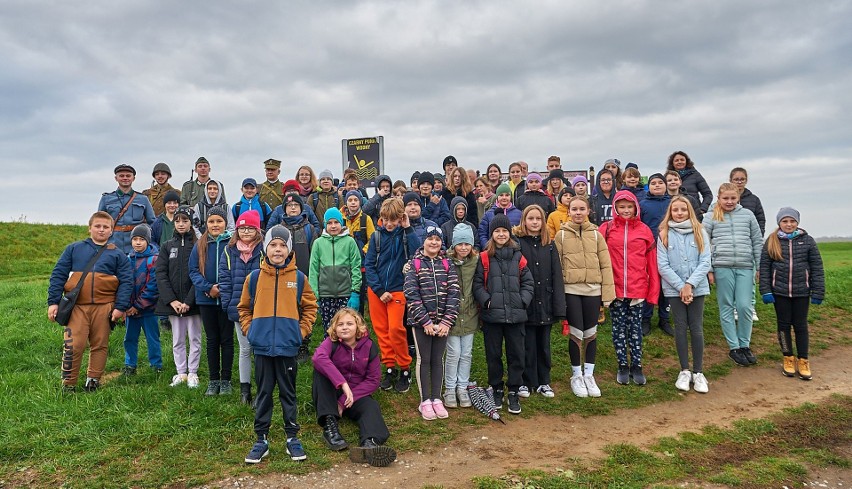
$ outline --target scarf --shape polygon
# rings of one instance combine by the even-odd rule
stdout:
[[[786,239],[790,240],[794,239],[800,235],[801,234],[799,229],[797,229],[792,233],[785,233],[779,229],[777,233],[777,234],[780,239]]]
[[[691,221],[687,219],[679,223],[672,220],[668,221],[669,229],[670,229],[682,235],[691,234],[694,232]]]
[[[308,186],[304,186],[303,184],[299,183],[298,192],[301,197],[306,197],[311,194],[314,190],[314,189],[308,182]]]
[[[243,262],[247,263],[251,260],[254,249],[258,243],[251,243],[253,244],[246,243],[239,239],[236,243],[237,250],[240,252],[240,257]]]
[[[694,172],[694,168],[685,168],[681,170],[677,170],[677,172],[682,180],[687,176]]]

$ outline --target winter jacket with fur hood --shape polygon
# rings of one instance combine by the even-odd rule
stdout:
[[[600,295],[603,303],[607,305],[615,299],[615,290],[611,260],[606,241],[597,230],[597,226],[587,220],[579,225],[570,221],[564,223],[554,238],[554,243],[557,249],[562,270],[565,293],[574,295],[591,296]]]
[[[771,258],[764,245],[762,252],[760,266],[760,291],[761,295],[769,293],[786,297],[810,297],[820,300],[824,299],[825,293],[825,284],[823,264],[815,240],[804,230],[799,227],[797,236],[791,238],[787,235],[779,236],[782,259],[777,261]]]

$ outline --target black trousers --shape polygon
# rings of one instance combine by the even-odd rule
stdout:
[[[356,400],[350,408],[344,409],[343,416],[355,421],[359,425],[360,439],[360,444],[369,438],[374,438],[377,444],[384,444],[390,436],[389,431],[382,416],[378,402],[370,396]],[[338,408],[338,399],[343,393],[341,389],[336,389],[329,379],[315,370],[313,375],[312,390],[312,396],[317,416],[317,422],[322,426],[322,421],[325,416],[333,416],[339,419]]]
[[[296,395],[296,381],[298,369],[298,363],[295,357],[274,357],[255,354],[255,369],[257,389],[254,429],[258,437],[268,435],[274,406],[273,393],[277,384],[279,392],[279,398],[283,412],[284,428],[287,438],[297,437],[300,427],[297,421],[298,409]]]
[[[199,307],[205,333],[207,337],[206,349],[210,380],[231,380],[232,371],[234,360],[234,323],[230,321],[225,311],[218,305],[201,305]]]
[[[496,390],[503,390],[503,344],[505,339],[505,345],[508,375],[506,386],[510,392],[516,392],[523,383],[523,374],[525,366],[525,329],[524,324],[483,323],[483,333],[489,384]]]
[[[585,356],[585,363],[596,364],[596,351],[597,341],[596,336],[598,316],[602,305],[601,296],[584,296],[572,294],[566,294],[566,318],[570,326],[569,356],[572,366],[580,366]]]
[[[774,304],[777,318],[778,339],[783,355],[788,356],[793,356],[791,330],[791,326],[795,334],[796,352],[800,358],[808,358],[809,340],[808,323],[809,297],[787,297],[776,295]]]
[[[551,356],[551,338],[552,324],[542,325],[532,325],[528,324],[524,326],[525,328],[525,335],[524,339],[525,351],[525,367],[523,375],[523,384],[533,391],[541,385],[550,384],[551,380],[550,376],[552,363]]]

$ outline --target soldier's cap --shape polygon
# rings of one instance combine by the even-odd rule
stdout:
[[[267,169],[280,169],[281,163],[281,161],[273,159],[269,159],[264,162],[264,167]]]
[[[114,174],[118,174],[120,172],[126,172],[124,171],[131,172],[135,177],[137,173],[135,169],[131,166],[127,164],[120,164],[114,168]]]
[[[195,165],[196,166],[201,163],[205,163],[209,165],[209,163],[207,159],[203,156],[201,156],[196,160]]]

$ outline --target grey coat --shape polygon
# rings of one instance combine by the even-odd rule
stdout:
[[[737,204],[734,210],[724,214],[724,221],[715,221],[709,212],[703,222],[704,227],[710,239],[712,258],[712,267],[735,268],[741,268],[757,270],[759,266],[762,247],[762,234],[754,214],[750,211]]]

